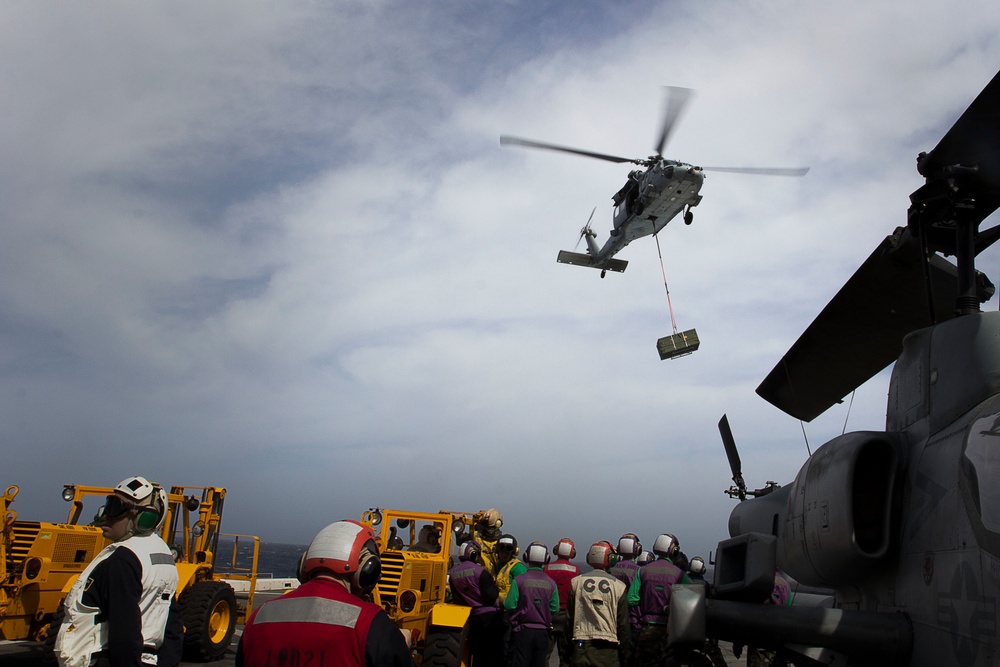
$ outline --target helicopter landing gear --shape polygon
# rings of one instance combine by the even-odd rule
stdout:
[[[684,224],[688,225],[692,224],[693,220],[693,213],[689,206],[684,214]]]

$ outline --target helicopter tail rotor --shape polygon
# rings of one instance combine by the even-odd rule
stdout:
[[[592,244],[591,238],[592,239],[596,238],[596,233],[592,230],[591,223],[593,217],[596,211],[596,207],[594,207],[585,226],[581,229],[579,237],[575,246],[574,247],[574,253],[578,248],[581,241],[586,237],[588,241],[588,249]],[[591,254],[595,254],[592,249]]]

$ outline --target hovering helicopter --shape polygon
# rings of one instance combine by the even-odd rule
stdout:
[[[613,226],[608,240],[599,248],[589,220],[580,233],[580,238],[586,240],[587,254],[560,250],[557,262],[601,269],[602,279],[607,271],[624,272],[628,262],[613,257],[634,239],[656,234],[683,210],[684,223],[690,225],[694,219],[692,209],[703,200],[700,191],[707,171],[776,176],[804,176],[810,168],[762,168],[702,167],[664,158],[662,154],[674,125],[684,109],[693,91],[678,87],[665,87],[667,98],[661,134],[655,146],[655,154],[647,158],[626,158],[505,135],[500,136],[501,145],[513,145],[569,153],[620,164],[631,163],[641,167],[629,173],[627,182],[612,198],[614,203]]]
[[[919,154],[916,167],[927,182],[911,195],[906,225],[886,238],[817,317],[757,389],[758,394],[794,418],[810,421],[896,359],[889,386],[885,431],[846,432],[821,446],[809,457],[792,483],[747,490],[739,456],[726,416],[719,424],[735,482],[727,492],[741,501],[729,516],[729,538],[718,545],[713,599],[683,589],[676,605],[671,601],[671,622],[684,626],[700,619],[702,635],[777,651],[794,664],[953,666],[1000,664],[1000,372],[1000,312],[980,313],[980,304],[992,296],[995,286],[975,268],[975,257],[1000,237],[1000,224],[980,231],[980,226],[1000,205],[1000,76],[998,72],[931,152]],[[829,589],[829,606],[779,607],[759,603],[771,593],[776,567],[803,585]],[[942,255],[955,255],[956,264],[945,261]]]

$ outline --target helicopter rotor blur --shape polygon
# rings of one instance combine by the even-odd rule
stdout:
[[[665,158],[663,152],[672,131],[693,93],[691,89],[676,87],[665,87],[667,97],[661,131],[655,146],[655,153],[647,158],[629,158],[506,135],[500,137],[501,146],[518,146],[567,153],[620,164],[631,163],[640,168],[630,172],[627,183],[612,197],[614,203],[613,224],[609,239],[600,248],[588,224],[580,234],[587,244],[587,254],[560,250],[557,262],[600,269],[602,279],[607,271],[624,272],[628,262],[614,256],[635,239],[656,234],[681,212],[686,225],[693,222],[693,208],[703,200],[700,191],[705,179],[705,171],[777,176],[804,176],[810,168],[703,167]]]

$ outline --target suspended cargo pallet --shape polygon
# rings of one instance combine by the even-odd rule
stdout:
[[[691,329],[680,333],[658,339],[657,343],[657,347],[661,361],[690,354],[697,350],[700,344],[698,336],[695,329]]]

